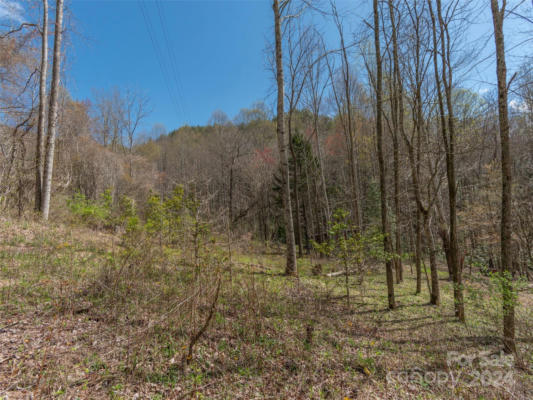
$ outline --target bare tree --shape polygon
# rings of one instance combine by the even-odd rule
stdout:
[[[56,14],[54,40],[54,48],[51,89],[49,109],[48,128],[46,146],[46,152],[44,168],[43,187],[42,206],[41,210],[43,219],[48,220],[51,196],[53,167],[58,114],[58,103],[60,75],[61,52],[63,21],[63,0],[57,0],[56,7]]]
[[[130,154],[132,153],[135,137],[139,127],[150,113],[149,105],[149,101],[147,97],[139,93],[129,90],[125,91],[125,117],[124,124],[127,137],[127,147]]]
[[[387,254],[392,254],[392,247],[388,220],[387,199],[386,165],[384,160],[382,126],[382,116],[383,112],[382,97],[382,66],[380,40],[380,29],[379,24],[380,18],[378,0],[373,0],[374,32],[375,55],[376,65],[376,134],[380,175],[381,218],[382,226],[382,232],[384,236],[384,249]],[[386,274],[388,297],[388,304],[390,310],[396,308],[394,289],[393,265],[391,260],[387,257],[386,266]]]
[[[288,159],[286,148],[285,130],[284,101],[284,80],[282,50],[282,38],[281,27],[283,11],[289,2],[288,0],[283,1],[280,7],[279,0],[273,0],[273,5],[275,32],[275,51],[276,69],[277,91],[277,139],[281,170],[282,178],[282,199],[283,203],[287,250],[286,248],[286,269],[285,271],[287,275],[297,275],[297,267],[295,245],[295,240],[292,210],[290,199],[290,189]]]
[[[250,135],[247,136],[242,124],[236,125],[232,123],[224,112],[217,110],[211,115],[210,122],[214,131],[214,137],[211,143],[210,149],[219,163],[220,183],[220,188],[217,187],[217,192],[220,193],[219,197],[227,212],[227,224],[231,231],[236,222],[247,214],[248,210],[244,210],[244,214],[234,212],[238,211],[238,193],[235,189],[239,179],[239,163],[242,158],[248,156],[249,152],[247,148],[250,140]],[[243,117],[242,113],[239,117],[239,119]]]
[[[127,89],[123,98],[124,109],[123,113],[124,119],[123,124],[127,139],[126,147],[129,154],[129,174],[132,178],[132,156],[135,137],[139,127],[150,113],[148,97],[140,93]]]
[[[118,145],[122,143],[122,132],[124,128],[124,109],[125,109],[123,96],[119,88],[115,87],[109,90],[95,90],[93,95],[94,99],[94,103],[92,112],[95,124],[94,127],[95,139],[101,143],[105,147],[111,147],[112,151],[117,151]]]
[[[47,95],[47,79],[48,57],[48,0],[42,0],[43,8],[43,18],[41,32],[41,61],[40,74],[39,97],[38,123],[37,130],[36,150],[35,159],[35,210],[40,211],[41,207],[43,176],[43,153],[45,142],[46,109]]]
[[[292,19],[287,22],[287,28],[285,34],[287,39],[286,68],[288,75],[287,84],[288,88],[285,92],[288,107],[287,116],[288,139],[289,147],[293,161],[293,186],[295,237],[299,256],[302,257],[303,253],[302,225],[300,218],[301,214],[300,210],[299,183],[298,164],[293,144],[293,120],[294,114],[299,104],[308,75],[309,71],[308,65],[306,64],[307,54],[311,52],[314,45],[314,31],[311,26],[302,27],[299,19]]]
[[[426,163],[428,172],[426,180],[421,172],[422,160],[422,144],[426,144],[425,153],[429,152],[435,145],[430,140],[424,117],[422,91],[427,70],[430,64],[430,59],[422,52],[422,48],[425,32],[423,15],[425,10],[424,3],[416,0],[410,2],[405,1],[406,11],[411,23],[411,29],[407,37],[411,45],[407,53],[406,67],[403,71],[408,84],[409,94],[410,112],[412,121],[410,133],[406,132],[403,121],[399,122],[401,133],[405,143],[411,172],[412,188],[414,196],[416,209],[415,230],[415,258],[417,278],[417,294],[421,292],[422,236],[422,228],[425,235],[431,269],[430,304],[438,305],[440,301],[440,292],[437,265],[435,256],[436,252],[431,224],[434,209],[439,195],[440,181],[439,167],[440,159],[433,156],[426,157]],[[404,109],[403,79],[398,76],[399,104],[399,119],[403,119]],[[423,194],[427,193],[425,201]]]
[[[348,147],[348,160],[350,168],[350,177],[352,201],[352,215],[354,223],[360,231],[362,228],[362,220],[359,196],[359,179],[357,161],[357,152],[354,135],[355,135],[354,129],[352,103],[352,76],[350,68],[344,36],[344,31],[341,19],[336,8],[335,4],[332,0],[330,3],[334,22],[338,32],[340,41],[341,65],[342,80],[344,93],[343,98],[335,92],[334,83],[331,67],[330,72],[334,95],[338,110],[344,130],[344,132]]]
[[[27,137],[34,127],[37,86],[37,81],[36,77],[39,69],[39,62],[34,41],[37,31],[36,24],[25,22],[15,27],[9,25],[8,31],[2,31],[0,35],[0,176],[0,205],[4,207],[15,204],[20,217],[27,202],[26,197],[27,188],[33,187],[33,177],[28,179],[26,171],[35,171],[26,167],[26,160],[28,142]]]
[[[465,322],[464,304],[462,282],[462,264],[459,259],[459,254],[457,232],[457,189],[455,163],[455,146],[456,138],[453,102],[452,98],[453,76],[451,61],[451,41],[448,24],[449,19],[453,17],[454,4],[448,5],[452,13],[447,13],[447,20],[443,19],[441,1],[436,0],[436,5],[438,21],[440,50],[437,46],[437,26],[432,0],[428,0],[429,9],[432,27],[433,49],[433,60],[440,115],[441,130],[446,156],[446,168],[448,183],[449,220],[449,258],[453,272],[454,302],[455,315],[461,322]],[[442,70],[439,71],[438,55],[440,53]],[[444,87],[444,97],[442,92]]]
[[[491,0],[491,4],[496,52],[499,126],[501,146],[502,197],[501,208],[501,229],[500,233],[501,251],[501,271],[507,275],[502,278],[503,306],[503,325],[504,347],[507,352],[516,353],[515,334],[515,322],[514,291],[512,283],[512,178],[512,162],[510,148],[508,106],[508,89],[503,26],[506,9],[506,0],[503,0],[500,8],[498,0]]]
[[[391,80],[392,84],[390,100],[391,104],[392,129],[391,129],[393,145],[394,194],[394,211],[396,219],[395,228],[395,255],[394,262],[396,274],[396,282],[399,283],[403,280],[403,271],[401,255],[401,236],[400,209],[400,188],[399,175],[400,171],[399,152],[399,130],[404,130],[403,121],[404,116],[403,97],[403,87],[399,61],[398,50],[397,25],[395,8],[391,0],[388,0],[389,15],[390,19],[392,43],[393,49],[393,75]]]
[[[315,141],[320,178],[320,182],[326,231],[328,228],[331,217],[331,213],[324,170],[324,159],[320,137],[320,114],[322,109],[323,97],[329,81],[327,77],[324,80],[324,58],[323,56],[326,52],[323,40],[319,45],[314,48],[314,51],[309,53],[307,63],[309,70],[309,75],[307,82],[305,93],[305,98],[307,106],[312,112],[312,118],[313,134]]]

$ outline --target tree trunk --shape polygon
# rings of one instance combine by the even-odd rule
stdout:
[[[42,42],[41,49],[40,85],[39,88],[39,108],[37,134],[35,160],[35,211],[41,211],[43,176],[43,151],[45,143],[45,119],[47,94],[46,92],[48,61],[48,0],[43,0],[43,23],[41,37]]]
[[[379,13],[378,0],[373,0],[374,22],[374,33],[376,65],[377,70],[376,85],[376,134],[380,175],[381,218],[382,220],[382,232],[384,236],[384,249],[388,256],[392,253],[392,248],[388,220],[386,180],[386,168],[383,151],[382,124],[382,67],[380,43]],[[386,272],[388,295],[388,304],[390,310],[396,308],[394,289],[393,265],[391,260],[387,257],[386,266]]]
[[[396,219],[395,230],[395,257],[394,261],[396,274],[396,282],[399,283],[403,280],[403,271],[401,255],[401,233],[399,195],[399,168],[400,170],[399,156],[398,129],[403,129],[403,93],[398,54],[397,32],[395,18],[394,7],[391,0],[388,0],[388,5],[392,31],[393,57],[394,70],[393,73],[393,88],[391,96],[393,115],[393,130],[392,134],[393,144],[394,191],[394,211]]]
[[[450,259],[452,263],[452,269],[454,272],[454,293],[455,315],[461,322],[465,322],[464,304],[462,282],[462,265],[459,261],[459,253],[457,233],[457,213],[456,209],[457,199],[457,187],[455,175],[455,124],[452,100],[452,68],[450,60],[450,40],[448,36],[445,47],[444,32],[446,28],[442,17],[441,8],[441,1],[437,0],[437,8],[441,30],[441,55],[443,66],[443,85],[445,89],[446,101],[448,113],[448,125],[449,139],[446,151],[449,202],[450,234]]]
[[[436,0],[438,17],[439,21],[442,65],[442,84],[444,88],[448,114],[447,125],[439,75],[437,56],[438,52],[437,47],[435,16],[432,7],[432,0],[428,0],[429,9],[431,17],[433,38],[433,48],[434,68],[440,114],[441,126],[441,130],[446,153],[446,168],[448,183],[449,217],[450,255],[452,266],[454,282],[453,286],[455,315],[461,322],[465,322],[464,305],[462,283],[462,273],[459,262],[458,255],[457,226],[456,203],[455,154],[455,133],[451,86],[452,88],[452,80],[450,60],[449,38],[444,34],[446,29],[442,16],[440,0]]]
[[[273,5],[275,29],[276,74],[277,82],[277,136],[282,178],[282,197],[284,212],[284,218],[286,234],[286,242],[287,246],[286,253],[286,267],[285,271],[287,275],[297,275],[297,269],[294,229],[290,197],[290,188],[288,160],[285,141],[284,118],[284,84],[282,56],[281,18],[279,4],[279,0],[273,0]]]
[[[449,276],[449,280],[453,282],[454,282],[453,273],[454,275],[453,268],[453,263],[451,258],[450,245],[449,236],[447,231],[445,227],[442,225],[439,229],[439,234],[441,238],[443,247],[443,250],[445,254],[446,260]]]
[[[515,331],[514,290],[512,283],[512,163],[510,149],[508,108],[507,77],[504,42],[503,26],[506,4],[506,0],[504,0],[500,10],[497,0],[491,0],[491,7],[493,20],[497,65],[498,97],[498,106],[501,149],[502,191],[501,216],[501,269],[504,276],[502,280],[503,304],[503,325],[504,347],[506,351],[516,354]]]
[[[415,294],[420,294],[421,292],[422,281],[421,260],[421,242],[422,238],[421,231],[421,214],[420,210],[417,205],[415,229],[416,230],[415,249],[415,254],[416,276],[416,290]]]
[[[334,3],[332,2],[332,11],[334,19],[340,38],[340,42],[342,59],[342,73],[346,110],[340,100],[335,89],[335,84],[332,87],[339,114],[340,115],[345,114],[346,121],[341,117],[343,128],[348,149],[348,161],[350,168],[350,181],[352,200],[352,221],[359,231],[362,229],[362,218],[359,199],[359,180],[357,166],[357,161],[356,148],[354,138],[352,112],[350,88],[350,72],[342,25]],[[327,57],[326,59],[332,83],[334,80],[333,73]]]
[[[416,210],[416,246],[415,251],[417,274],[417,283],[416,294],[421,293],[421,258],[422,254],[421,247],[421,241],[422,219],[427,242],[428,252],[430,260],[431,280],[430,299],[430,303],[436,305],[440,304],[440,291],[438,277],[438,271],[436,261],[434,239],[430,228],[429,217],[431,210],[431,205],[426,208],[422,202],[419,180],[419,172],[415,162],[414,150],[411,142],[408,141],[405,135],[411,169],[413,188],[415,195],[417,209]]]
[[[396,217],[395,232],[395,258],[394,258],[396,277],[396,283],[401,283],[403,280],[403,268],[401,254],[402,256],[401,233],[400,213],[399,196],[399,149],[397,137],[393,138],[394,165],[394,212]]]
[[[412,119],[416,142],[416,147],[414,147],[412,136],[409,142],[403,126],[401,132],[408,148],[414,194],[416,203],[416,215],[415,228],[416,232],[415,253],[416,275],[416,294],[420,294],[422,283],[421,258],[422,222],[421,220],[423,209],[421,200],[419,180],[420,175],[421,153],[421,143],[423,116],[421,90],[423,82],[420,53],[421,53],[421,42],[419,28],[419,18],[417,15],[414,26],[415,38],[416,38],[415,45],[416,52],[415,57],[415,92],[414,105],[412,111]],[[403,119],[403,109],[400,113]]]
[[[18,183],[17,192],[18,218],[21,218],[23,216],[24,206],[24,174],[25,166],[26,150],[23,139],[22,137],[21,142],[21,155],[19,159],[17,171],[18,176],[17,183]]]
[[[58,103],[60,76],[61,49],[63,22],[63,0],[57,0],[56,9],[56,15],[54,39],[54,52],[53,59],[52,80],[49,109],[48,128],[46,146],[46,154],[44,168],[42,207],[41,211],[43,220],[48,220],[50,205],[52,181],[54,157],[55,143],[58,114]]]
[[[427,239],[427,244],[430,263],[431,283],[430,304],[435,305],[440,305],[440,291],[438,277],[438,272],[436,260],[434,240],[432,232],[431,233],[430,219],[429,215],[424,215],[424,223],[425,231]]]

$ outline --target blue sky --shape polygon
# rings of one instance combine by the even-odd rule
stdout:
[[[95,89],[108,89],[114,86],[141,91],[150,98],[153,111],[142,128],[145,133],[156,123],[163,124],[169,131],[185,124],[198,125],[207,123],[213,111],[221,109],[231,118],[241,109],[263,100],[271,105],[273,84],[271,73],[267,69],[264,51],[267,38],[272,36],[271,0],[67,0],[70,18],[65,83],[72,96],[78,100],[90,99]],[[488,0],[479,0],[468,36],[469,42],[483,36],[486,40],[476,42],[485,47],[482,52],[485,56],[493,52],[493,39],[488,36],[492,30]],[[463,84],[483,93],[494,87],[495,67],[492,56],[488,60],[475,66]],[[370,0],[338,0],[338,8],[342,15],[347,11],[345,32],[349,41],[352,32],[369,11]],[[24,0],[0,0],[0,19],[8,15],[14,20],[22,20]],[[506,44],[508,49],[523,39],[524,25],[510,19],[506,24]],[[319,23],[330,47],[338,47],[337,35],[332,25],[325,25],[323,17],[313,17],[314,22]],[[532,47],[530,42],[507,56],[510,70],[524,60],[522,55],[531,53]]]
[[[213,111],[220,109],[232,117],[241,109],[257,101],[266,100],[272,89],[271,73],[267,71],[264,53],[266,38],[272,35],[272,18],[271,1],[265,0],[106,0],[74,0],[69,3],[76,33],[71,36],[72,44],[68,51],[67,86],[76,99],[90,98],[94,88],[129,87],[143,91],[151,100],[153,111],[146,123],[145,130],[155,123],[162,123],[169,131],[184,124],[206,124]],[[369,10],[370,1],[357,0],[353,1],[337,1],[340,13],[348,10],[346,33],[349,39],[355,26]],[[483,93],[491,87],[488,81],[493,81],[495,68],[491,62],[479,64],[470,74],[468,85]],[[479,12],[472,21],[470,41],[485,35],[492,30],[488,0],[479,1]],[[330,46],[337,46],[337,37],[333,26],[325,27],[322,22],[322,31],[327,32]],[[485,53],[493,52],[493,39],[478,42],[486,45]],[[508,23],[507,30],[513,30],[513,23]],[[509,35],[506,39],[510,43],[515,35]],[[159,47],[160,61],[155,49]],[[316,23],[324,19],[314,17]],[[163,63],[163,73],[159,62]]]
[[[265,38],[271,25],[271,11],[268,1],[117,1],[75,0],[70,3],[76,34],[72,35],[67,74],[67,85],[74,98],[90,98],[93,88],[128,87],[143,91],[150,98],[153,111],[146,124],[163,123],[169,130],[185,124],[205,124],[214,110],[222,109],[232,118],[240,109],[265,98],[271,86],[270,75],[266,69],[264,56]],[[161,55],[164,75],[157,54]],[[166,32],[162,27],[161,19],[165,22]],[[149,32],[149,26],[152,32],[153,42]]]

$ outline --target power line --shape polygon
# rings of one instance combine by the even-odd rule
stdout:
[[[176,86],[178,99],[183,112],[187,120],[189,120],[185,102],[183,94],[184,93],[182,83],[180,77],[178,66],[179,66],[174,48],[171,44],[169,37],[166,20],[162,11],[163,7],[160,0],[156,0],[156,3],[163,33],[167,50],[169,56],[170,64],[173,74],[174,82]]]
[[[171,87],[172,85],[168,83],[172,81],[168,78],[169,74],[165,64],[163,55],[158,43],[154,28],[152,24],[149,16],[148,11],[145,7],[144,0],[138,2],[151,42],[153,48],[162,74],[163,81],[167,89],[171,102],[178,115],[181,115],[179,103],[175,95],[174,91]]]

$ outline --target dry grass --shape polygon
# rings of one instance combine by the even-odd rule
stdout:
[[[415,280],[407,267],[405,282],[397,286],[399,309],[387,312],[384,273],[378,267],[366,277],[363,296],[353,280],[353,310],[346,310],[340,278],[313,277],[311,259],[301,260],[300,280],[281,276],[283,257],[259,252],[260,247],[240,245],[231,274],[226,273],[219,303],[210,328],[199,343],[190,367],[184,371],[178,366],[188,341],[189,311],[183,301],[191,275],[179,254],[167,249],[158,262],[145,269],[132,268],[121,272],[120,280],[109,280],[110,265],[120,257],[120,240],[113,235],[60,225],[46,228],[37,223],[0,220],[0,397],[12,399],[39,398],[90,399],[176,399],[181,398],[216,399],[379,399],[383,398],[456,399],[526,399],[533,398],[533,376],[530,371],[513,369],[513,383],[501,387],[469,386],[462,380],[454,385],[438,385],[425,381],[409,384],[386,382],[389,371],[448,371],[446,355],[449,350],[470,354],[482,350],[500,350],[498,295],[489,279],[476,274],[466,279],[467,326],[457,323],[453,317],[451,284],[442,279],[443,304],[438,308],[427,305],[427,294],[414,296]],[[533,296],[531,288],[520,291],[522,306],[517,309],[519,348],[525,362],[533,362],[532,312],[530,306]],[[200,305],[198,319],[209,310]],[[325,263],[324,273],[336,268]]]

